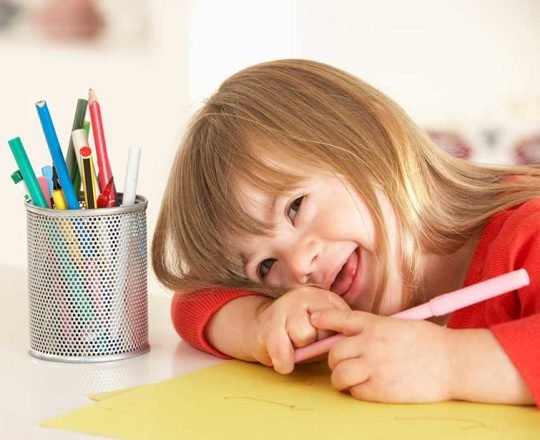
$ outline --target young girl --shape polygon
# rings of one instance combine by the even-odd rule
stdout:
[[[480,166],[452,157],[433,144],[395,102],[360,80],[328,65],[303,60],[283,60],[252,66],[230,77],[195,115],[173,165],[153,240],[153,266],[158,277],[167,287],[179,291],[173,299],[172,316],[176,331],[190,344],[219,356],[261,362],[284,374],[294,369],[294,350],[338,331],[348,336],[333,346],[328,357],[333,386],[363,400],[386,402],[425,402],[451,399],[514,404],[540,403],[540,168]],[[437,321],[410,321],[387,317],[433,297],[523,267],[532,279],[529,286],[453,313]]]

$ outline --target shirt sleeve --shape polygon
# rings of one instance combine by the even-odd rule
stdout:
[[[506,322],[492,326],[490,329],[493,333],[522,376],[532,395],[538,408],[540,408],[540,315],[539,313],[513,321]]]
[[[510,259],[513,263],[512,269],[526,268],[531,284],[518,290],[517,319],[509,320],[490,326],[491,330],[522,376],[535,400],[536,405],[540,410],[540,221],[540,216],[535,212],[523,219],[518,232],[508,237],[511,244],[508,248]]]
[[[251,291],[236,289],[224,289],[219,289],[205,290],[187,293],[181,292],[176,292],[173,298],[171,306],[171,316],[174,328],[180,337],[195,348],[225,359],[231,358],[212,346],[207,340],[205,334],[206,327],[211,318],[226,304],[235,299],[246,296],[257,295],[257,293]]]

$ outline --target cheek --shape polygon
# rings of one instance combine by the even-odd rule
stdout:
[[[369,250],[373,250],[374,246],[374,225],[368,210],[364,203],[357,198],[353,198],[349,193],[344,194],[340,194],[333,199],[336,209],[328,210],[322,220],[328,229],[336,239],[344,239],[357,241],[363,247]]]
[[[273,286],[282,287],[287,287],[285,281],[285,277],[283,273],[283,267],[279,263],[275,263],[275,267],[273,267],[271,271],[266,278],[265,284]]]

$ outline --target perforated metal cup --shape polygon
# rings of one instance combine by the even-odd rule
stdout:
[[[144,353],[149,350],[148,337],[146,199],[138,195],[134,205],[99,209],[59,210],[39,208],[26,202],[27,218],[27,247],[30,336],[30,354],[41,359],[68,362],[97,362],[123,359]]]

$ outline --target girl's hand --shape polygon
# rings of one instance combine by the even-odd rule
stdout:
[[[310,323],[310,314],[318,310],[330,309],[346,311],[351,309],[340,296],[330,291],[311,287],[301,287],[288,292],[274,301],[265,304],[258,312],[257,326],[254,337],[252,354],[256,360],[266,365],[271,366],[278,372],[286,375],[294,370],[294,349],[305,346],[328,336],[333,333],[326,330],[318,330]]]
[[[348,337],[337,342],[330,351],[328,361],[332,374],[331,378],[332,384],[336,389],[349,391],[353,397],[363,400],[381,402],[431,402],[451,399],[451,355],[450,330],[426,321],[415,321],[379,316],[365,312],[334,310],[329,310],[311,315],[311,322],[318,329],[331,330],[342,333]]]

